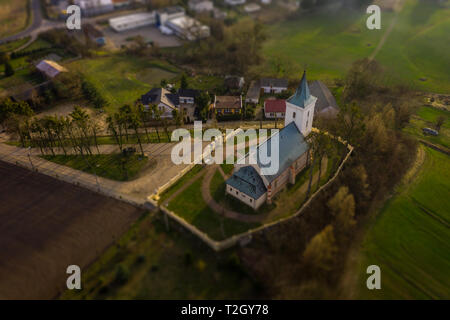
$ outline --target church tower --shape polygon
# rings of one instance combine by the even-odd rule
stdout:
[[[285,125],[286,126],[292,122],[295,122],[299,131],[306,137],[311,131],[313,122],[315,103],[316,105],[317,98],[311,95],[310,94],[308,85],[306,77],[306,71],[304,71],[300,84],[296,91],[294,95],[289,98],[286,102]]]

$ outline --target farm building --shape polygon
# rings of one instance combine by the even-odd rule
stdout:
[[[141,101],[145,108],[149,109],[151,105],[156,105],[161,113],[161,118],[173,118],[172,112],[179,107],[179,98],[178,94],[174,94],[167,90],[163,88],[154,88],[145,94],[141,96]]]
[[[155,12],[148,12],[144,13],[140,13],[122,16],[114,18],[109,19],[109,24],[111,28],[117,32],[120,32],[146,26],[153,25],[156,23],[156,16]]]
[[[287,90],[288,85],[288,81],[286,79],[268,78],[262,78],[260,81],[261,87],[264,91],[264,93],[280,93],[286,90]]]
[[[188,6],[191,11],[198,12],[212,11],[214,9],[214,5],[212,1],[206,0],[189,0],[188,5]]]
[[[185,16],[185,10],[183,7],[179,6],[170,6],[172,7],[168,7],[161,9],[158,10],[156,16],[156,24],[158,27],[162,25],[165,25],[167,21]]]
[[[317,80],[310,83],[310,90],[311,94],[318,98],[316,103],[315,112],[322,115],[330,117],[336,116],[339,111],[339,108],[335,99],[333,95],[326,85],[322,81]]]
[[[94,16],[107,13],[113,11],[114,9],[114,5],[112,1],[113,0],[74,0],[74,4],[79,6],[81,10],[82,15],[85,16]]]
[[[242,107],[242,96],[215,96],[213,107],[217,115],[228,115],[237,114],[241,113]]]
[[[202,24],[198,21],[188,16],[183,16],[171,19],[165,22],[165,26],[171,29],[179,37],[191,41],[209,37],[210,35],[210,28],[207,26]]]
[[[286,101],[283,99],[266,99],[264,103],[264,113],[266,118],[269,119],[280,119],[285,117],[286,107]]]
[[[256,104],[259,102],[260,94],[260,86],[259,81],[255,80],[252,80],[250,84],[249,89],[248,89],[245,102],[247,103],[251,103]]]
[[[48,78],[52,79],[62,72],[67,72],[67,69],[63,67],[54,61],[50,60],[41,60],[36,66],[36,68]]]
[[[226,193],[257,210],[264,202],[271,203],[274,196],[285,187],[288,183],[295,184],[296,175],[308,165],[309,159],[309,146],[305,138],[311,131],[315,105],[317,98],[310,94],[305,72],[304,72],[301,82],[294,95],[286,101],[285,127],[277,133],[262,143],[251,153],[247,153],[245,164],[236,164],[232,175],[226,182]],[[259,148],[263,147],[266,148],[268,154],[271,153],[272,141],[278,143],[279,153],[278,164],[278,169],[275,174],[264,174],[264,168],[268,166],[263,164],[259,156]],[[256,159],[256,164],[249,164],[250,157]]]

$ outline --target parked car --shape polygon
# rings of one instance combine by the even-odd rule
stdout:
[[[423,128],[422,130],[424,135],[429,135],[438,136],[439,132],[433,129],[429,128]]]

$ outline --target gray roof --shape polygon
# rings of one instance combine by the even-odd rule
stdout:
[[[265,175],[266,180],[270,183],[283,173],[291,164],[309,150],[309,146],[303,135],[299,130],[295,122],[292,122],[278,132],[279,140],[279,169],[275,175]],[[270,140],[277,136],[275,134],[257,147],[257,163],[258,167],[263,168],[267,166],[261,163],[259,157],[259,149],[262,145],[267,144],[267,154],[271,156],[271,145]],[[248,187],[243,183],[239,184],[235,183],[234,179],[230,178],[227,183],[233,186],[237,189],[245,193],[244,190]],[[237,174],[244,168],[251,168],[256,171],[251,165],[240,168],[240,170],[233,174],[233,176]],[[233,180],[234,185],[229,182]],[[240,178],[241,180],[245,180],[245,178]],[[245,157],[249,157],[248,153]],[[246,173],[249,171],[243,171]]]
[[[296,160],[306,152],[309,150],[309,146],[305,139],[303,135],[298,128],[294,121],[279,131],[279,168],[278,172],[274,175],[266,175],[265,177],[269,183],[276,179],[280,175]],[[268,142],[276,136],[274,136],[263,142],[267,144],[267,153],[271,155],[271,143]],[[258,158],[258,166],[263,169],[264,165],[259,161],[259,155]]]
[[[262,179],[257,172],[252,166],[247,166],[241,168],[230,177],[226,182],[229,185],[233,187],[243,193],[256,200],[260,198],[267,190]]]
[[[318,112],[326,112],[330,111],[329,106],[337,110],[339,109],[335,98],[331,92],[328,88],[322,81],[316,80],[309,84],[310,93],[314,96],[318,98],[314,109]]]
[[[173,108],[177,108],[175,107],[179,105],[179,98],[178,94],[174,94],[167,90],[163,88],[154,88],[145,94],[141,96],[141,102],[145,105],[155,104],[159,104],[161,102]]]
[[[255,100],[259,100],[261,87],[260,84],[260,82],[258,81],[253,80],[251,82],[247,93],[246,100],[248,99]]]
[[[260,81],[261,88],[262,87],[282,87],[287,88],[288,86],[288,81],[287,79],[271,78],[262,78]]]

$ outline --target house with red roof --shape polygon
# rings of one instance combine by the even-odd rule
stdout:
[[[285,117],[286,107],[286,100],[282,99],[269,99],[264,101],[264,109],[265,117],[268,119],[284,118]]]

